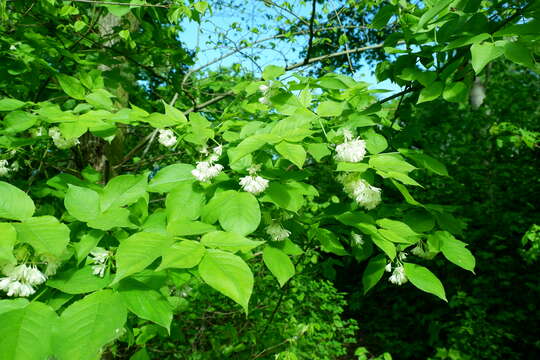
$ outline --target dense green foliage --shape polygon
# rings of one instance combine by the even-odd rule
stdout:
[[[182,44],[183,22],[200,22],[211,13],[213,4],[204,2],[88,1],[39,0],[30,3],[0,0],[0,359],[12,360],[124,358],[211,359],[373,359],[370,350],[381,359],[399,358],[468,359],[519,358],[538,354],[538,288],[534,276],[539,251],[537,158],[538,134],[538,3],[447,0],[416,3],[393,1],[342,2],[340,10],[314,1],[308,17],[295,15],[290,4],[265,1],[263,6],[283,10],[300,22],[268,17],[276,25],[263,27],[290,43],[299,34],[308,38],[302,61],[284,66],[266,64],[255,74],[235,63],[230,69],[193,65],[196,51]],[[368,84],[345,74],[365,57],[376,66],[378,80],[390,80],[404,89],[385,98]],[[231,54],[256,45],[243,40]],[[502,292],[519,294],[512,304]],[[229,4],[220,0],[215,9]]]

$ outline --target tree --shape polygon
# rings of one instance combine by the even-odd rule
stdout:
[[[205,284],[236,303],[249,316],[254,285],[266,273],[274,276],[280,296],[267,323],[271,323],[292,277],[320,259],[367,262],[362,281],[365,293],[375,286],[388,270],[390,283],[401,285],[408,281],[417,288],[447,301],[442,282],[421,261],[442,253],[449,262],[473,272],[476,262],[466,243],[456,238],[461,230],[446,206],[416,201],[409,189],[421,186],[411,173],[419,168],[432,176],[448,176],[445,166],[424,151],[394,141],[404,95],[420,104],[440,98],[463,104],[474,77],[500,55],[534,70],[537,4],[531,3],[502,14],[496,6],[447,1],[424,6],[396,3],[381,8],[385,19],[390,11],[402,32],[385,38],[385,52],[403,55],[378,64],[377,75],[407,86],[402,92],[381,99],[365,84],[343,74],[328,73],[316,78],[297,75],[293,81],[284,82],[283,74],[331,58],[351,54],[352,49],[311,58],[314,20],[310,22],[308,47],[305,61],[284,67],[269,65],[259,75],[220,70],[206,78],[192,67],[192,56],[178,39],[183,18],[199,21],[209,8],[206,2],[187,3],[105,2],[78,0],[67,3],[46,0],[31,2],[3,2],[2,61],[0,111],[3,115],[1,170],[0,194],[2,291],[0,307],[0,354],[7,359],[40,359],[51,356],[61,359],[93,359],[116,338],[142,348],[156,333],[169,333],[179,305],[178,291],[188,283]],[[245,354],[245,345],[226,350],[255,358],[281,352],[280,347],[259,348],[256,340]],[[279,356],[302,356],[292,348]]]

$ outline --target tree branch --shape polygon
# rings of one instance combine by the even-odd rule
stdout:
[[[289,66],[284,69],[288,71],[317,62],[319,62],[331,58],[346,55],[353,53],[363,52],[368,50],[380,48],[385,44],[381,43],[379,44],[364,47],[351,49],[321,56],[314,58],[310,59],[307,63],[303,61]]]
[[[312,0],[312,10],[310,22],[309,27],[309,34],[308,47],[305,60],[304,59],[304,63],[309,63],[310,55],[311,57],[312,46],[314,34],[314,28],[313,30],[316,11],[316,4],[317,0]]]
[[[166,8],[170,8],[172,4],[134,4],[130,3],[114,2],[95,0],[69,0],[67,1],[73,2],[88,3],[92,4],[107,5],[125,6],[134,7],[149,7]]]

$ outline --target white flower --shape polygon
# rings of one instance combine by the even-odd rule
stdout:
[[[261,97],[257,100],[262,104],[269,104],[269,103],[268,99],[264,96],[262,97]]]
[[[381,201],[381,189],[370,185],[368,182],[362,179],[356,174],[351,174],[340,177],[338,180],[344,185],[344,190],[347,194],[359,204],[368,210],[374,209]]]
[[[51,128],[50,128],[48,133],[51,138],[52,138],[55,145],[56,146],[60,149],[67,149],[79,144],[79,142],[78,138],[67,139],[63,137],[58,127],[53,127]]]
[[[390,262],[385,266],[385,271],[387,272],[391,272],[392,270],[392,266]]]
[[[110,252],[100,247],[96,247],[95,249],[90,252],[91,257],[92,257],[91,261],[95,264],[105,264],[110,255]]]
[[[99,263],[101,264],[93,265],[92,268],[92,274],[103,278],[107,265],[106,263]]]
[[[160,129],[159,132],[158,142],[166,147],[171,147],[175,145],[177,141],[177,139],[172,130],[164,129]]]
[[[243,190],[256,195],[264,191],[268,187],[269,181],[259,176],[252,175],[248,175],[240,179],[240,184]]]
[[[60,263],[55,261],[48,261],[45,270],[45,275],[48,276],[52,276],[56,274],[59,267],[60,267]]]
[[[259,86],[259,91],[263,93],[264,94],[268,92],[269,88],[270,87],[264,84],[263,84]]]
[[[260,170],[261,166],[260,164],[252,164],[247,170],[250,175],[254,175]]]
[[[210,154],[209,153],[208,147],[206,144],[202,146],[199,151],[200,153],[206,156]]]
[[[7,275],[15,281],[26,280],[27,276],[28,273],[30,268],[25,265],[24,263],[13,268]]]
[[[207,161],[197,162],[196,169],[192,170],[192,175],[202,182],[206,182],[211,179],[217,176],[223,170],[223,166],[219,164],[212,165],[212,163]]]
[[[365,242],[361,234],[352,233],[352,240],[353,244],[357,247],[361,247],[363,246]]]
[[[219,156],[221,156],[222,155],[223,147],[221,144],[213,148],[213,152]]]
[[[393,272],[389,279],[390,282],[397,285],[401,285],[407,282],[408,281],[406,276],[405,273],[404,267],[402,265],[398,265],[400,266],[395,267]]]
[[[45,128],[41,126],[37,128],[34,128],[30,129],[30,133],[31,137],[40,137],[45,135]]]
[[[39,285],[43,283],[47,280],[47,278],[41,271],[36,268],[36,266],[30,266],[32,267],[27,267],[26,274],[26,282],[30,285]]]
[[[282,241],[289,237],[291,233],[287,230],[283,228],[280,224],[276,222],[272,222],[266,229],[266,233],[271,237],[272,241]]]
[[[0,176],[6,176],[11,170],[9,167],[9,162],[6,160],[0,160]]]
[[[398,256],[399,260],[404,261],[407,257],[407,253],[405,252],[400,252]]]
[[[0,289],[6,292],[8,296],[17,296],[26,297],[35,293],[35,291],[32,285],[39,285],[46,281],[46,276],[34,266],[26,266],[24,263],[15,267],[9,271],[8,276],[0,279]]]
[[[335,158],[337,161],[352,162],[354,163],[362,161],[366,153],[366,145],[365,141],[358,138],[354,139],[353,140],[352,135],[349,130],[344,130],[345,142],[341,144],[336,147],[336,153]]]
[[[13,281],[14,280],[9,277],[4,277],[0,278],[0,290],[5,291],[7,291],[10,286],[10,285]]]

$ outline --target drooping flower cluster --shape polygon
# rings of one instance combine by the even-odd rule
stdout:
[[[34,287],[43,283],[48,279],[35,265],[29,266],[22,264],[11,269],[10,271],[6,272],[7,277],[0,278],[0,290],[5,291],[8,296],[26,297],[35,293]]]
[[[400,266],[395,267],[392,274],[389,278],[389,281],[394,284],[399,285],[405,284],[408,280],[405,274],[405,271],[403,265],[398,265]]]
[[[352,241],[351,241],[353,245],[359,248],[363,246],[365,242],[361,234],[352,233]]]
[[[58,127],[51,127],[48,132],[49,136],[52,138],[55,145],[57,147],[60,149],[67,149],[79,144],[79,142],[78,138],[67,139],[63,137]]]
[[[266,96],[270,88],[268,85],[263,84],[259,86],[259,91],[264,95],[257,100],[262,104],[269,104],[269,100],[268,100],[267,96]]]
[[[418,245],[414,247],[411,251],[412,254],[417,256],[421,258],[429,258],[429,254],[428,251],[425,250],[421,242]]]
[[[397,285],[401,285],[405,284],[408,280],[406,276],[404,267],[402,261],[406,259],[407,255],[404,251],[398,254],[397,264],[393,268],[390,262],[385,266],[385,272],[392,272],[392,275],[388,278],[389,282]]]
[[[223,166],[219,164],[213,164],[218,160],[221,155],[223,150],[221,145],[220,145],[213,148],[213,151],[206,161],[197,162],[196,169],[192,170],[192,175],[202,182],[206,182],[219,175],[219,173],[223,170]],[[201,153],[206,155],[210,153],[205,146],[201,151]]]
[[[9,167],[9,162],[6,160],[0,160],[0,176],[4,176],[8,175],[11,170]]]
[[[96,247],[95,249],[90,252],[91,258],[91,262],[95,265],[92,265],[93,275],[100,276],[98,277],[103,277],[107,266],[107,261],[110,256],[110,252],[100,247]]]
[[[381,189],[371,185],[357,174],[351,173],[339,177],[338,180],[343,184],[345,193],[359,204],[368,210],[371,210],[378,206],[381,201]]]
[[[159,143],[166,147],[171,147],[175,145],[177,141],[177,139],[172,130],[166,129],[161,129],[157,132],[159,133],[158,140]]]
[[[363,160],[366,153],[366,145],[365,141],[358,138],[354,138],[349,130],[344,130],[345,142],[341,144],[336,146],[336,154],[334,158],[338,161],[350,162],[354,163],[359,162]]]
[[[266,232],[270,237],[272,241],[282,241],[286,239],[290,236],[291,233],[280,225],[280,224],[276,222],[272,222],[266,229]]]
[[[269,181],[260,176],[256,174],[260,167],[255,165],[256,166],[252,166],[248,169],[249,175],[241,178],[239,183],[244,191],[249,192],[256,195],[264,191],[269,185]]]

